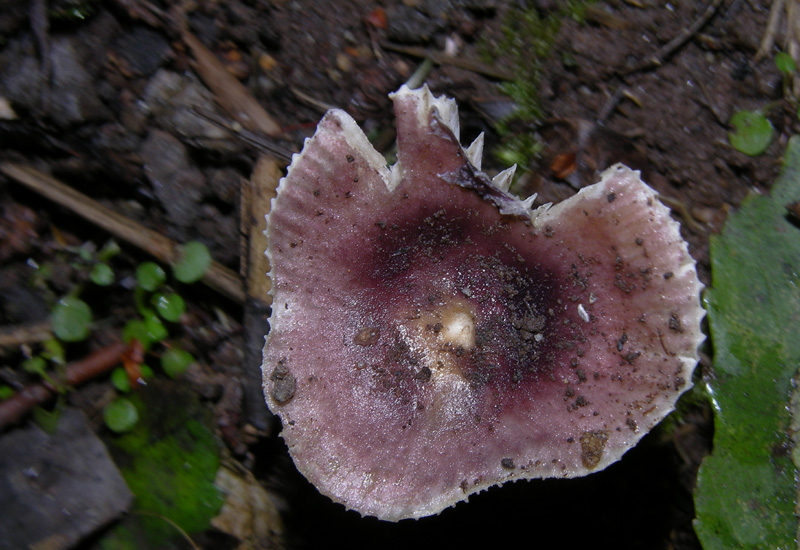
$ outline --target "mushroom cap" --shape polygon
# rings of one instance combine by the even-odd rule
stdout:
[[[511,171],[490,179],[480,170],[482,137],[466,150],[460,145],[457,109],[453,100],[433,97],[426,87],[415,91],[404,87],[392,95],[397,118],[398,162],[389,168],[351,117],[338,109],[327,113],[281,182],[267,224],[274,301],[262,364],[267,405],[283,420],[282,436],[298,469],[325,495],[362,514],[393,521],[435,514],[478,491],[515,479],[582,476],[614,463],[671,410],[679,396],[690,387],[701,334],[700,282],[677,223],[637,173],[618,163],[602,173],[600,181],[557,205],[530,210],[533,197],[524,202],[507,192]]]

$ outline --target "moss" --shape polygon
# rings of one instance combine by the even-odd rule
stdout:
[[[195,393],[175,383],[163,382],[150,384],[131,399],[137,408],[141,420],[133,430],[122,436],[113,437],[109,447],[129,487],[136,497],[133,513],[120,524],[106,534],[100,544],[100,548],[169,548],[173,540],[180,537],[180,533],[198,533],[208,528],[211,520],[219,511],[223,503],[222,495],[214,483],[220,460],[219,456],[220,444],[207,426],[210,421],[209,414],[203,407]]]
[[[493,153],[504,163],[517,163],[522,170],[540,153],[542,145],[533,135],[532,129],[538,126],[543,116],[539,94],[544,63],[550,54],[562,21],[567,17],[582,23],[586,7],[592,0],[570,0],[560,3],[558,7],[544,15],[534,8],[513,8],[507,12],[504,19],[501,38],[495,43],[481,45],[486,60],[493,63],[501,59],[511,64],[516,77],[513,81],[503,83],[500,88],[512,98],[516,106],[514,114],[498,122],[496,128],[502,143]]]

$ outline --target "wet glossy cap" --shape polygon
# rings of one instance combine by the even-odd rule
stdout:
[[[403,87],[393,95],[398,127],[398,162],[389,168],[351,118],[342,111],[329,111],[282,181],[267,224],[274,300],[263,365],[267,405],[283,420],[283,436],[298,469],[325,495],[363,514],[394,521],[434,514],[482,489],[516,479],[583,476],[616,461],[671,410],[680,394],[690,387],[701,335],[700,281],[677,224],[638,174],[619,164],[607,169],[599,182],[558,205],[531,210],[532,199],[523,202],[507,192],[511,171],[490,179],[480,171],[482,138],[465,150],[460,144],[455,102]]]

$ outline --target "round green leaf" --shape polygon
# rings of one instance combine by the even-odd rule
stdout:
[[[98,253],[97,257],[100,262],[106,262],[119,253],[121,250],[118,244],[113,240],[109,240]]]
[[[51,321],[55,335],[62,340],[68,342],[74,342],[83,340],[89,335],[92,321],[92,313],[90,307],[83,301],[76,297],[67,296],[61,299],[53,309],[51,316]]]
[[[207,247],[203,244],[197,241],[192,241],[179,247],[177,260],[172,265],[173,273],[178,280],[184,283],[190,283],[195,282],[202,278],[211,263],[211,256]]]
[[[124,368],[118,367],[112,371],[111,376],[111,381],[113,386],[118,390],[126,393],[131,391],[130,381],[127,373]]]
[[[126,323],[123,329],[123,338],[124,342],[129,343],[133,340],[139,341],[142,345],[145,351],[147,351],[155,341],[149,331],[147,326],[143,320],[133,319]]]
[[[767,118],[761,113],[757,111],[751,111],[743,110],[736,113],[731,117],[730,124],[735,130],[728,133],[728,138],[731,145],[737,150],[750,156],[756,156],[762,154],[767,148],[772,140],[773,132],[773,127]]]
[[[26,359],[22,364],[23,371],[33,374],[44,375],[47,365],[46,360],[40,356],[37,356]]]
[[[114,271],[106,263],[96,263],[93,267],[90,276],[91,281],[100,286],[106,286],[111,285],[115,279]]]
[[[79,258],[86,262],[91,261],[95,253],[95,246],[92,242],[87,242],[82,245],[76,249]]]
[[[170,348],[161,357],[161,365],[166,374],[173,378],[176,378],[184,372],[195,360],[191,354],[184,350],[175,348]]]
[[[138,412],[133,404],[128,399],[122,398],[118,398],[107,405],[103,411],[103,417],[106,425],[114,432],[121,433],[128,431],[134,427],[138,420]]]
[[[148,311],[144,318],[144,322],[149,336],[153,342],[159,342],[165,339],[168,335],[167,329],[155,312],[151,311]]]
[[[795,62],[792,57],[788,54],[784,52],[779,52],[775,57],[775,62],[778,69],[785,75],[790,76],[796,72],[796,66]]]
[[[65,363],[65,351],[61,342],[55,338],[50,338],[42,342],[43,349],[41,356],[54,363],[60,365]]]
[[[152,297],[152,302],[158,313],[162,318],[172,322],[177,322],[185,309],[185,302],[177,293],[157,293]]]
[[[166,279],[166,273],[160,266],[152,262],[144,262],[137,267],[136,272],[136,276],[137,282],[142,289],[153,292],[162,285]]]
[[[4,401],[9,399],[15,395],[15,391],[11,386],[5,385],[0,385],[0,401]]]

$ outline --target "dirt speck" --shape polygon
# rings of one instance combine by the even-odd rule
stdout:
[[[669,320],[668,325],[671,330],[679,333],[683,332],[682,324],[680,318],[677,313],[672,313]]]
[[[590,469],[596,468],[603,456],[604,448],[608,438],[608,432],[604,430],[597,431],[585,432],[580,436],[580,441],[582,452],[581,456],[584,466]]]
[[[293,399],[296,389],[296,377],[290,372],[285,359],[281,359],[270,376],[270,379],[273,383],[270,393],[271,397],[280,405],[284,405]]]
[[[364,327],[357,332],[353,339],[354,343],[360,346],[370,346],[376,343],[380,337],[380,330],[376,327]]]

